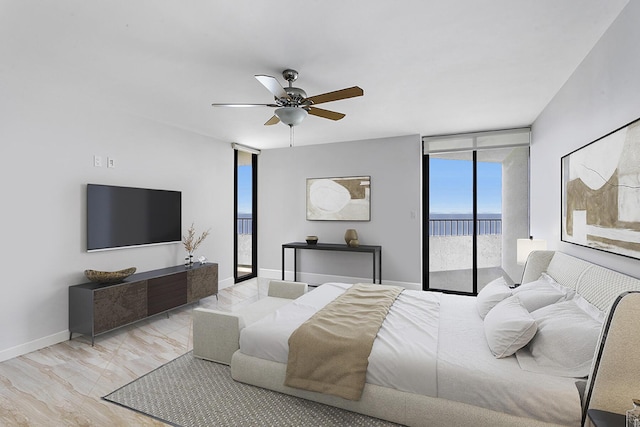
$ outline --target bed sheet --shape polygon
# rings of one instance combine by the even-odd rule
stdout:
[[[581,409],[580,396],[574,379],[533,373],[522,370],[514,356],[498,359],[491,354],[485,338],[483,322],[476,310],[476,297],[443,294],[441,300],[440,327],[439,331],[437,375],[438,379],[438,397],[474,405],[519,416],[570,426],[579,426],[581,422]]]

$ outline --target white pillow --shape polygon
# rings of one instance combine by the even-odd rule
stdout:
[[[524,346],[533,338],[536,333],[537,327],[536,323],[531,314],[521,304],[517,296],[511,296],[500,302],[487,314],[484,320],[484,329],[487,342],[492,353],[497,358],[503,358],[511,355]]]
[[[504,278],[500,277],[490,282],[482,288],[478,294],[476,302],[477,309],[480,317],[484,319],[488,312],[498,303],[511,295],[512,291],[507,284]]]
[[[600,323],[603,323],[606,315],[605,312],[588,302],[585,298],[580,295],[576,293],[573,300],[580,308]]]
[[[552,277],[546,273],[544,272],[542,272],[540,278],[538,279],[543,279],[550,283],[554,284],[558,286],[562,286]]]
[[[538,327],[537,333],[527,346],[517,351],[516,356],[521,368],[528,371],[558,376],[582,378],[588,375],[601,329],[603,325],[584,311],[573,300],[569,300],[544,307],[532,313]]]
[[[521,303],[531,313],[545,306],[570,299],[574,297],[575,291],[558,284],[552,281],[547,280],[544,276],[537,280],[520,286],[513,290],[513,295],[518,295]]]

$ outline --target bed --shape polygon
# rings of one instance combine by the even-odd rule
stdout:
[[[571,364],[570,369],[557,371],[536,365],[539,361],[534,355],[547,335],[539,331],[551,315],[556,325],[554,310],[563,302],[566,306],[579,295],[589,304],[586,334],[592,337],[591,355],[602,346],[602,331],[607,328],[606,316],[622,291],[640,290],[640,281],[559,252],[539,251],[532,254],[526,266],[519,297],[515,300],[510,289],[507,296],[497,295],[505,289],[498,283],[493,284],[494,291],[484,291],[477,297],[405,290],[396,298],[378,332],[369,357],[364,387],[358,400],[285,386],[289,348],[288,341],[293,332],[321,309],[347,293],[352,285],[337,283],[325,284],[282,307],[270,315],[244,328],[240,335],[240,349],[233,354],[231,365],[232,376],[236,380],[411,426],[431,425],[465,425],[472,421],[474,425],[550,425],[579,426],[584,422],[583,399],[597,398],[592,363]],[[520,343],[504,345],[501,333],[487,332],[501,327],[504,311],[523,306],[529,287],[547,284],[542,279],[557,286],[564,297],[540,307],[528,306],[527,310],[549,313],[533,320],[527,319],[525,345],[514,350]],[[538,304],[540,290],[532,301]]]

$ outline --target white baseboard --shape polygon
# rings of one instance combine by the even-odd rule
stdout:
[[[0,351],[0,362],[8,360],[49,346],[54,345],[69,339],[69,331],[65,330],[30,342]],[[370,283],[371,278],[363,278],[298,272],[297,280],[313,285],[318,285],[328,282],[357,283]],[[384,280],[382,284],[400,286],[408,289],[421,290],[421,284],[417,283],[392,281]],[[260,269],[259,273],[259,277],[269,279],[281,279],[281,270]],[[219,281],[219,289],[227,288],[234,285],[234,279],[231,277]],[[288,280],[293,280],[293,271],[286,271],[284,277]]]
[[[224,289],[230,287],[234,285],[234,278],[232,277],[228,277],[230,278],[223,279],[218,281],[218,289]]]
[[[371,283],[371,277],[367,277],[363,278],[359,277],[342,276],[322,274],[298,272],[296,277],[297,281],[305,282],[311,285],[318,285],[329,282],[354,283]],[[381,284],[398,286],[413,290],[422,290],[422,283],[404,282],[387,280],[383,280]],[[259,277],[270,279],[282,279],[281,270],[265,269],[259,269]],[[285,271],[285,280],[293,280],[294,276],[293,271]]]
[[[69,339],[69,330],[59,332],[33,341],[0,351],[0,362],[8,360],[31,352],[36,351],[49,346],[54,345]],[[219,289],[222,289],[233,286],[234,282],[233,276],[219,281]]]
[[[66,330],[41,338],[10,348],[0,351],[0,362],[4,361],[53,345],[60,343],[69,339],[69,331]]]

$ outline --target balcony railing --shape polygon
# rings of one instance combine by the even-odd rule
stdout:
[[[464,219],[448,218],[446,219],[429,219],[429,236],[468,236],[473,235],[473,219]],[[502,229],[501,219],[479,219],[476,221],[477,225],[478,235],[498,235],[502,233]]]
[[[447,219],[429,219],[429,236],[468,236],[473,234],[473,219],[463,219],[449,218]],[[501,219],[478,219],[477,222],[478,235],[498,235],[502,233],[502,228]],[[252,234],[252,218],[237,218],[237,234]]]
[[[241,217],[237,217],[236,220],[237,234],[244,234],[248,235],[252,234],[253,227],[252,218]]]

